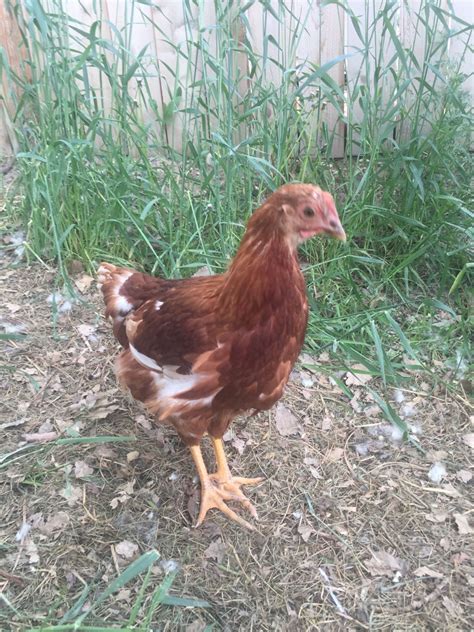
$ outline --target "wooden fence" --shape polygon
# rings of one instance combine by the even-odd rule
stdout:
[[[148,44],[148,55],[159,60],[162,78],[149,81],[151,92],[158,103],[162,102],[162,86],[176,81],[167,67],[176,68],[176,50],[170,43],[177,45],[189,38],[189,21],[185,20],[182,0],[155,0],[154,4],[133,3],[129,0],[62,0],[71,18],[83,24],[86,31],[100,15],[103,28],[123,28],[126,20],[134,24],[129,47],[135,56]],[[285,15],[288,22],[282,26],[280,21],[265,10],[262,2],[258,0],[248,6],[245,12],[245,25],[241,22],[256,54],[262,51],[264,46],[285,48],[291,45],[291,35],[298,18],[305,16],[306,22],[305,36],[301,38],[296,47],[296,59],[301,62],[307,61],[321,66],[330,60],[349,53],[360,46],[360,39],[347,13],[337,4],[323,3],[319,0],[287,0],[287,6],[292,9]],[[413,49],[416,55],[422,56],[424,45],[423,25],[414,18],[423,0],[399,0],[394,26],[404,47]],[[12,68],[19,70],[25,50],[19,45],[20,37],[11,9],[12,2],[22,0],[0,0],[0,44]],[[364,74],[359,55],[349,56],[330,68],[328,72],[335,83],[343,90],[355,82],[370,84],[373,78]],[[16,150],[12,123],[13,101],[3,73],[2,79],[3,97],[0,101],[0,154],[11,154]],[[344,126],[334,107],[329,104],[323,114],[329,130],[335,130],[333,154],[336,158],[344,153]],[[210,34],[215,21],[214,0],[201,0],[198,4],[188,3],[195,16],[194,35],[198,24],[208,26]],[[361,23],[371,19],[386,0],[349,0],[348,5],[355,15],[361,17]],[[474,17],[474,0],[444,0],[443,8],[452,9],[454,14],[471,25]],[[461,55],[471,34],[467,31],[450,42],[449,54],[454,60]],[[462,63],[462,69],[468,76],[464,86],[474,95],[472,70],[474,63],[471,46]],[[268,68],[268,81],[279,82],[282,73],[275,65]],[[103,83],[101,89],[105,110],[111,98],[109,84]],[[242,67],[242,77],[247,75],[245,68],[248,61],[243,54],[236,56]],[[177,116],[171,124],[175,127],[173,137],[179,139],[180,120]],[[137,81],[134,77],[129,84],[129,89],[133,94],[137,89]],[[364,113],[356,110],[352,114],[352,120],[356,122]],[[180,81],[186,81],[186,68],[182,64]],[[143,118],[152,124],[150,112],[144,111]],[[159,22],[162,34],[152,25]],[[240,6],[246,4],[244,0],[240,0]],[[95,79],[99,87],[98,72]]]

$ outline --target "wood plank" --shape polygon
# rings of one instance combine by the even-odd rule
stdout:
[[[470,94],[471,104],[474,100],[474,59],[472,29],[459,35],[454,36],[450,41],[449,52],[449,58],[461,72],[467,75],[462,87]],[[453,13],[456,17],[472,26],[474,23],[474,4],[473,0],[452,0]],[[466,27],[452,16],[450,23],[451,28],[455,31],[460,31]]]
[[[339,56],[344,55],[345,21],[345,12],[340,6],[333,4],[328,4],[320,7],[320,42],[319,65],[323,65]],[[345,149],[344,145],[345,125],[333,104],[327,103],[324,110],[322,118],[327,127],[329,136],[332,140],[332,157],[341,158],[344,154]],[[345,62],[341,61],[329,70],[328,74],[335,83],[343,90],[345,81]]]
[[[13,12],[14,1],[8,4],[0,0],[0,45],[4,50],[8,63],[12,71],[27,79],[30,75],[28,66],[23,65],[28,56],[26,48],[22,42],[20,30]],[[19,150],[14,131],[13,120],[17,99],[20,95],[17,87],[8,81],[5,70],[2,74],[2,97],[0,101],[0,160],[5,156],[10,156]]]

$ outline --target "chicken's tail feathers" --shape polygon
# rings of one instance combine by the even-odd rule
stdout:
[[[125,330],[124,321],[127,315],[142,304],[143,301],[134,299],[130,295],[125,285],[129,278],[136,273],[135,271],[119,267],[109,263],[101,263],[98,269],[97,281],[99,289],[102,291],[106,308],[105,313],[106,317],[112,321],[114,334],[121,344],[127,348],[128,342]]]

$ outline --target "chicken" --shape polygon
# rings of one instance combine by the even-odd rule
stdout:
[[[98,276],[106,307],[106,316],[111,320],[115,336],[123,348],[116,362],[116,373],[120,384],[154,416],[157,422],[171,424],[189,448],[199,475],[201,487],[201,504],[196,526],[200,526],[210,508],[217,508],[246,528],[254,527],[228,506],[226,501],[237,501],[257,519],[257,511],[241,490],[241,486],[260,483],[263,478],[241,478],[231,474],[226,458],[222,438],[234,417],[246,411],[266,411],[279,399],[303,344],[309,314],[304,280],[297,261],[297,245],[320,232],[345,241],[345,236],[331,195],[315,186],[303,184],[288,184],[277,189],[251,217],[236,255],[225,274],[177,280],[166,280],[106,263],[100,265]],[[215,473],[208,474],[199,444],[206,432],[210,437],[216,457],[217,469]]]

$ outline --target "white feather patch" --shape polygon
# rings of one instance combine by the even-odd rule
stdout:
[[[155,307],[156,311],[160,311],[159,310],[163,304],[163,302],[158,300],[155,303]]]
[[[156,361],[151,358],[140,352],[131,344],[129,346],[132,354],[135,359],[140,364],[155,371],[162,372],[162,367],[156,363]]]
[[[125,297],[121,295],[117,295],[115,301],[115,307],[118,311],[119,313],[124,314],[128,314],[133,308],[133,304],[130,303]]]

